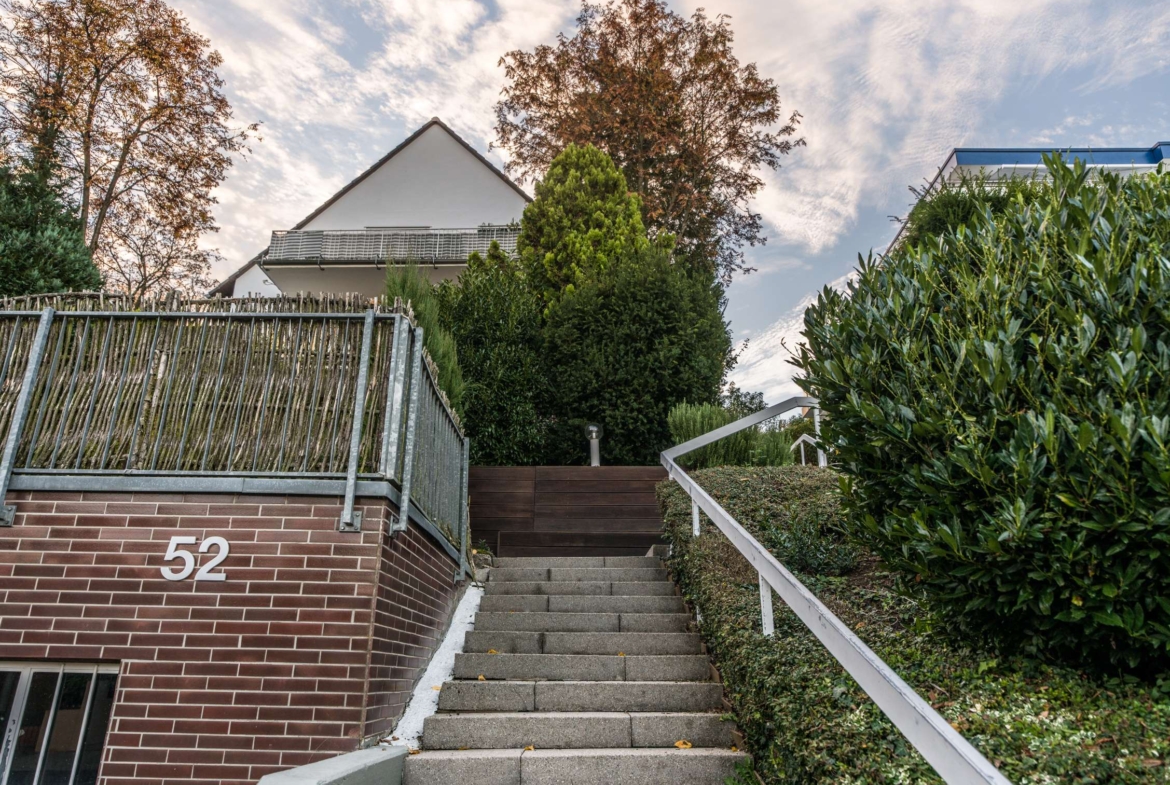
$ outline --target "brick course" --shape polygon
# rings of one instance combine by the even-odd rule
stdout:
[[[415,526],[389,541],[383,534],[392,507],[383,499],[358,499],[364,514],[362,533],[336,532],[343,501],[339,498],[189,494],[14,492],[7,499],[19,509],[14,528],[0,528],[0,649],[3,659],[121,661],[121,673],[103,761],[101,785],[146,785],[150,783],[252,783],[265,774],[353,750],[365,739],[391,731],[449,620],[458,591],[451,580],[457,565],[430,536]],[[164,580],[160,572],[170,539],[177,534],[228,539],[231,555],[217,568],[227,573],[227,581]],[[214,557],[213,552],[195,555],[199,566]]]

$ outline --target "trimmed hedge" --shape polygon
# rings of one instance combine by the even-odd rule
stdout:
[[[1110,682],[1071,669],[960,646],[930,629],[928,615],[913,601],[895,592],[889,575],[874,571],[872,560],[865,560],[857,571],[839,578],[798,567],[789,553],[772,549],[852,629],[1017,785],[1132,785],[1170,782],[1170,682],[1156,687],[1133,680]],[[807,783],[937,783],[942,782],[780,599],[775,600],[775,637],[761,635],[756,573],[709,522],[698,540],[691,538],[690,502],[678,486],[666,480],[657,490],[673,552],[668,562],[687,599],[701,611],[700,630],[723,676],[725,689],[760,776],[767,785],[803,785]],[[830,470],[794,466],[762,469],[725,468],[695,471],[693,477],[761,542],[767,543],[801,515],[830,522],[840,519],[832,492],[838,478]],[[834,544],[833,526],[827,526],[827,537]]]
[[[806,313],[799,382],[826,412],[822,435],[849,482],[846,500],[855,534],[965,635],[985,635],[1072,662],[1157,671],[1170,665],[1170,171],[1126,178],[1066,165],[1059,157],[1046,159],[1051,185],[1033,185],[998,216],[989,206],[968,226],[955,227],[862,267],[847,296],[827,289]]]

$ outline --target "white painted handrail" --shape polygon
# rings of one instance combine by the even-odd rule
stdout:
[[[778,561],[676,463],[678,456],[798,408],[812,408],[819,433],[818,400],[797,396],[661,453],[661,461],[672,479],[680,485],[692,500],[693,535],[699,536],[698,509],[702,510],[758,572],[761,592],[762,625],[765,635],[772,635],[772,605],[770,589],[775,591],[920,753],[948,785],[1012,785],[1008,780],[979,752]],[[824,452],[818,449],[818,465],[826,466]]]

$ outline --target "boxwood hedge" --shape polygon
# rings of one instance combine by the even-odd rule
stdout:
[[[1131,785],[1170,782],[1170,687],[1130,679],[1110,681],[1081,671],[963,645],[931,628],[929,615],[915,602],[894,590],[890,575],[877,571],[870,556],[853,571],[835,578],[811,568],[797,575],[850,627],[1017,785]],[[668,562],[687,599],[701,611],[700,630],[716,662],[758,774],[767,785],[906,783],[940,783],[940,779],[788,608],[775,600],[775,637],[761,635],[756,573],[709,522],[698,540],[691,537],[690,500],[668,480],[658,490],[672,552]],[[693,477],[763,543],[801,514],[823,520],[832,547],[836,476],[829,470],[793,466],[761,469],[735,467],[694,471]],[[796,566],[789,552],[773,549],[780,561]]]
[[[1170,666],[1170,171],[1126,178],[1067,165],[1057,157],[1046,161],[1051,185],[1034,187],[997,215],[989,208],[968,226],[955,227],[875,262],[863,262],[856,281],[845,295],[827,289],[806,313],[801,385],[820,401],[827,416],[822,433],[849,484],[845,502],[855,534],[965,633],[995,635],[1079,665],[1088,661],[1155,671]]]

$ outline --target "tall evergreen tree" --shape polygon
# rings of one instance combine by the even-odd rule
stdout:
[[[82,225],[73,208],[65,203],[49,184],[47,170],[18,172],[7,166],[0,168],[0,297],[54,292],[101,289],[102,281],[85,241]]]
[[[650,245],[642,222],[640,198],[628,190],[625,178],[606,153],[590,145],[579,146],[570,143],[552,162],[543,180],[535,186],[536,199],[525,209],[517,245],[534,287],[547,303],[554,302],[605,268],[612,258],[645,250]]]

